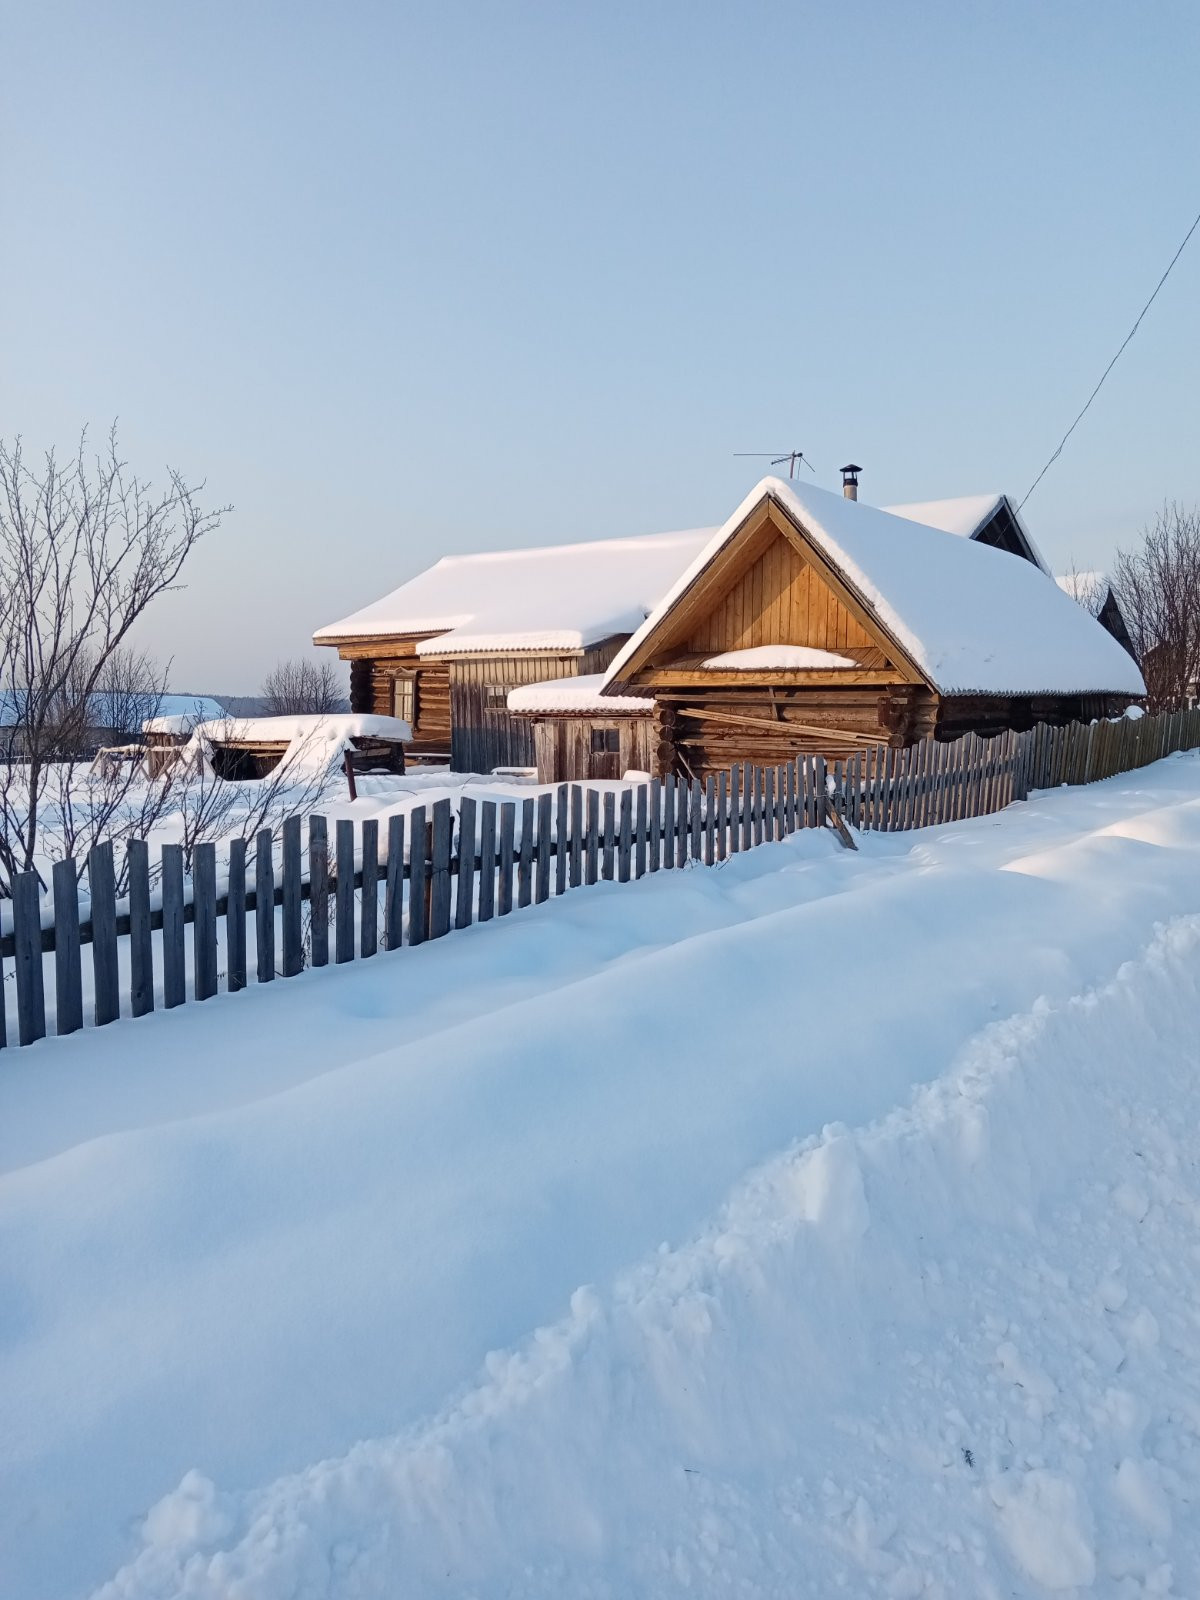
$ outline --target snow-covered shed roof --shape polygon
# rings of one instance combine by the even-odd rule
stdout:
[[[188,735],[198,723],[221,718],[226,714],[223,706],[212,697],[165,694],[158,698],[156,714],[142,721],[142,730],[144,734]]]
[[[703,548],[611,664],[604,685],[621,693],[627,664],[765,498],[773,500],[817,548],[931,685],[942,694],[1114,693],[1141,696],[1145,688],[1135,663],[1104,629],[1031,564],[1006,553],[817,488],[772,477],[763,478]]]
[[[1017,508],[1005,494],[992,493],[885,506],[881,508],[893,515],[969,539],[978,539],[998,516],[1010,518],[1018,539],[1025,547],[1029,559],[1048,576],[1052,576],[1051,571],[1031,535]]]
[[[626,538],[445,557],[388,595],[313,634],[316,644],[358,638],[432,634],[417,646],[417,654],[438,655],[476,651],[578,651],[605,638],[634,631],[714,531],[710,528]]]
[[[527,714],[587,715],[646,714],[654,710],[653,698],[627,695],[602,695],[600,691],[605,678],[603,673],[550,679],[519,686],[509,691],[507,699],[508,709],[513,712]]]
[[[402,742],[412,739],[411,728],[405,720],[389,716],[360,713],[298,713],[260,717],[225,717],[197,724],[194,732],[199,738],[217,743],[286,744],[298,739],[312,739],[327,743],[360,737]]]

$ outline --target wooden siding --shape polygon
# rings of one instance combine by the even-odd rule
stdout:
[[[498,766],[534,767],[537,758],[530,718],[513,716],[505,710],[487,708],[488,686],[503,692],[524,683],[578,675],[580,655],[523,652],[506,655],[486,654],[443,657],[449,673],[451,723],[451,765],[454,770],[488,773]]]
[[[553,783],[619,779],[627,771],[651,772],[656,738],[653,716],[604,717],[600,715],[532,719],[539,783]],[[616,733],[618,745],[616,752],[592,750],[593,733]]]
[[[394,716],[394,681],[401,672],[414,676],[416,683],[416,715],[413,721],[413,738],[407,748],[411,758],[448,760],[451,746],[451,719],[449,674],[443,662],[427,663],[415,653],[416,638],[391,641],[376,640],[339,648],[341,658],[351,660],[351,710],[357,713]]]

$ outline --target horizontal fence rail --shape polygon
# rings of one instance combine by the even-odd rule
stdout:
[[[97,844],[87,859],[90,905],[82,914],[75,861],[55,864],[48,907],[34,872],[15,876],[10,929],[0,939],[0,1046],[10,1043],[5,980],[11,962],[19,1044],[30,1045],[47,1034],[46,956],[52,952],[55,1032],[69,1034],[84,1027],[83,948],[91,946],[93,1025],[102,1026],[122,1015],[121,973],[125,972],[125,1014],[137,1016],[217,994],[223,974],[228,993],[248,987],[248,918],[254,927],[254,970],[259,983],[420,943],[602,880],[626,882],[693,862],[708,865],[807,828],[831,827],[852,847],[854,831],[902,831],[993,813],[1039,789],[1084,784],[1137,768],[1177,751],[1200,747],[1200,708],[1168,714],[1008,733],[862,750],[832,764],[810,754],[780,767],[737,766],[701,781],[674,775],[616,792],[565,784],[519,801],[481,801],[463,793],[456,820],[449,798],[384,819],[336,820],[332,840],[325,817],[288,818],[278,833],[263,829],[254,840],[252,881],[247,840],[229,840],[224,880],[219,882],[216,845],[196,845],[188,884],[180,844],[162,845],[154,897],[149,846],[136,838],[127,844],[128,896],[118,904],[113,844]]]

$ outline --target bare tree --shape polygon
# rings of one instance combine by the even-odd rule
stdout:
[[[347,709],[345,695],[336,671],[329,660],[316,661],[295,660],[278,663],[265,679],[261,690],[267,713],[271,715],[286,715],[306,713],[336,713]]]
[[[73,457],[62,462],[52,450],[35,466],[28,464],[21,440],[0,441],[0,687],[6,712],[0,730],[0,891],[10,885],[13,873],[33,867],[39,844],[39,813],[55,760],[85,750],[97,693],[134,624],[158,596],[175,585],[195,542],[218,526],[229,507],[206,511],[197,501],[203,485],[191,485],[174,469],[161,491],[136,476],[120,456],[114,424],[102,451],[90,459],[83,436]]]
[[[1200,512],[1168,501],[1143,533],[1140,548],[1119,550],[1111,582],[1147,686],[1148,707],[1151,712],[1173,711],[1186,706],[1200,676]]]
[[[1072,599],[1095,618],[1099,618],[1108,594],[1108,581],[1102,574],[1092,570],[1081,570],[1073,563],[1068,572],[1058,581]]]

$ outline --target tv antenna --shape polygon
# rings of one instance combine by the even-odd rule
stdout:
[[[776,455],[770,452],[734,452],[735,457],[748,458],[769,459],[772,466],[780,465],[786,462],[789,466],[789,479],[795,478],[797,466],[802,464],[815,474],[815,469],[802,451],[796,450]]]

